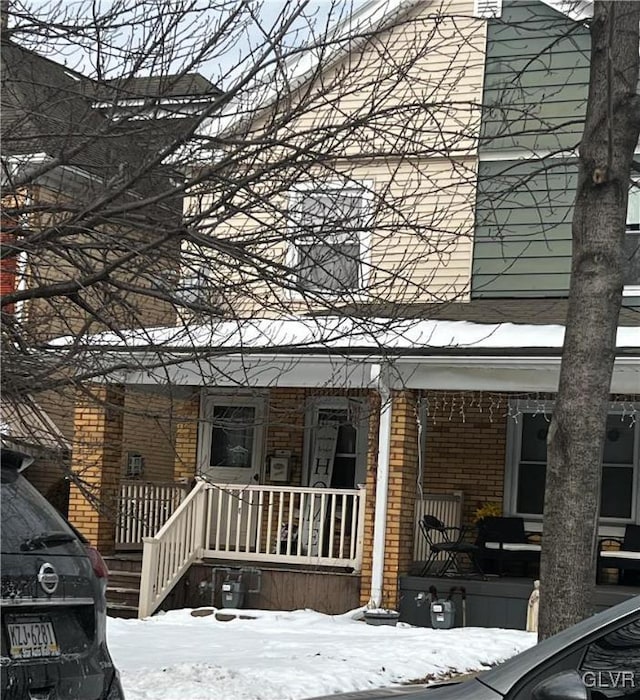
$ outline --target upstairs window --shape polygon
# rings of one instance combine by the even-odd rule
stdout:
[[[363,236],[366,227],[367,203],[364,189],[355,185],[341,186],[337,185],[300,190],[293,193],[290,212],[294,231],[292,238],[292,264],[298,286],[306,290],[340,293],[357,291],[363,287]]]

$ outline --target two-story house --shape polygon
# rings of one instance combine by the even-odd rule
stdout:
[[[163,477],[174,481],[200,479],[160,532],[144,542],[140,614],[149,614],[171,595],[186,596],[183,576],[209,603],[211,569],[242,568],[249,579],[259,568],[262,588],[246,598],[255,605],[310,606],[333,612],[361,603],[393,607],[428,590],[431,580],[408,575],[425,556],[415,517],[433,508],[450,522],[471,522],[475,509],[489,502],[539,528],[548,418],[558,380],[568,277],[571,153],[579,139],[587,76],[580,55],[589,36],[580,18],[562,13],[550,2],[504,4],[496,17],[487,19],[472,2],[370,3],[334,31],[335,51],[294,63],[251,103],[253,119],[238,119],[239,106],[206,125],[206,135],[220,144],[214,163],[186,208],[189,215],[203,211],[208,236],[191,236],[182,252],[190,292],[216,295],[216,305],[233,320],[196,317],[180,325],[127,336],[101,335],[92,341],[117,367],[121,357],[139,357],[139,368],[113,372],[109,383],[94,390],[103,402],[78,402],[75,413],[74,459],[95,463],[91,478],[97,492],[111,490],[122,476],[123,416],[113,411],[133,389],[172,398],[176,419],[171,436],[175,459]],[[621,318],[603,473],[603,529],[617,535],[638,519],[638,329],[629,310]],[[135,490],[121,493],[135,515],[118,531],[116,546],[135,545],[141,515]],[[99,513],[92,535],[113,546],[113,524]],[[232,199],[217,183],[231,172],[240,181]],[[524,604],[531,581],[500,594]],[[150,489],[144,506],[155,512],[162,496]],[[491,624],[521,624],[510,618]]]

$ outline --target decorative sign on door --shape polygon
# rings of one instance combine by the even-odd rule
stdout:
[[[315,432],[314,446],[309,475],[309,485],[313,488],[321,489],[330,487],[333,473],[339,426],[338,422],[329,422],[318,426]],[[320,496],[315,496],[312,510],[310,502],[303,514],[302,531],[303,535],[302,544],[309,543],[309,530],[311,527],[311,550],[307,553],[312,556],[320,554],[319,539],[319,529],[325,515]]]

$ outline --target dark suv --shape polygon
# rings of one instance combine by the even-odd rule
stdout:
[[[114,667],[106,645],[106,616],[105,587],[107,570],[98,552],[88,544],[19,472],[30,459],[18,452],[3,449],[1,455],[1,655],[0,662],[2,700],[19,699],[56,700],[60,698],[91,700],[121,700],[123,696],[118,674]]]

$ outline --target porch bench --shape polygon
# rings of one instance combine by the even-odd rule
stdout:
[[[496,564],[498,575],[503,575],[506,567],[514,563],[522,563],[525,569],[530,563],[539,564],[541,548],[540,543],[531,541],[531,536],[527,535],[524,528],[524,519],[520,517],[488,517],[481,520],[478,524],[478,538],[477,543],[480,548],[480,556],[483,568],[487,571],[487,565]]]
[[[604,538],[599,541],[598,551],[597,582],[600,583],[602,578],[602,570],[606,568],[619,569],[619,583],[637,585],[640,580],[640,526],[628,524],[625,529],[624,538]],[[616,544],[618,549],[603,549],[604,544]]]

